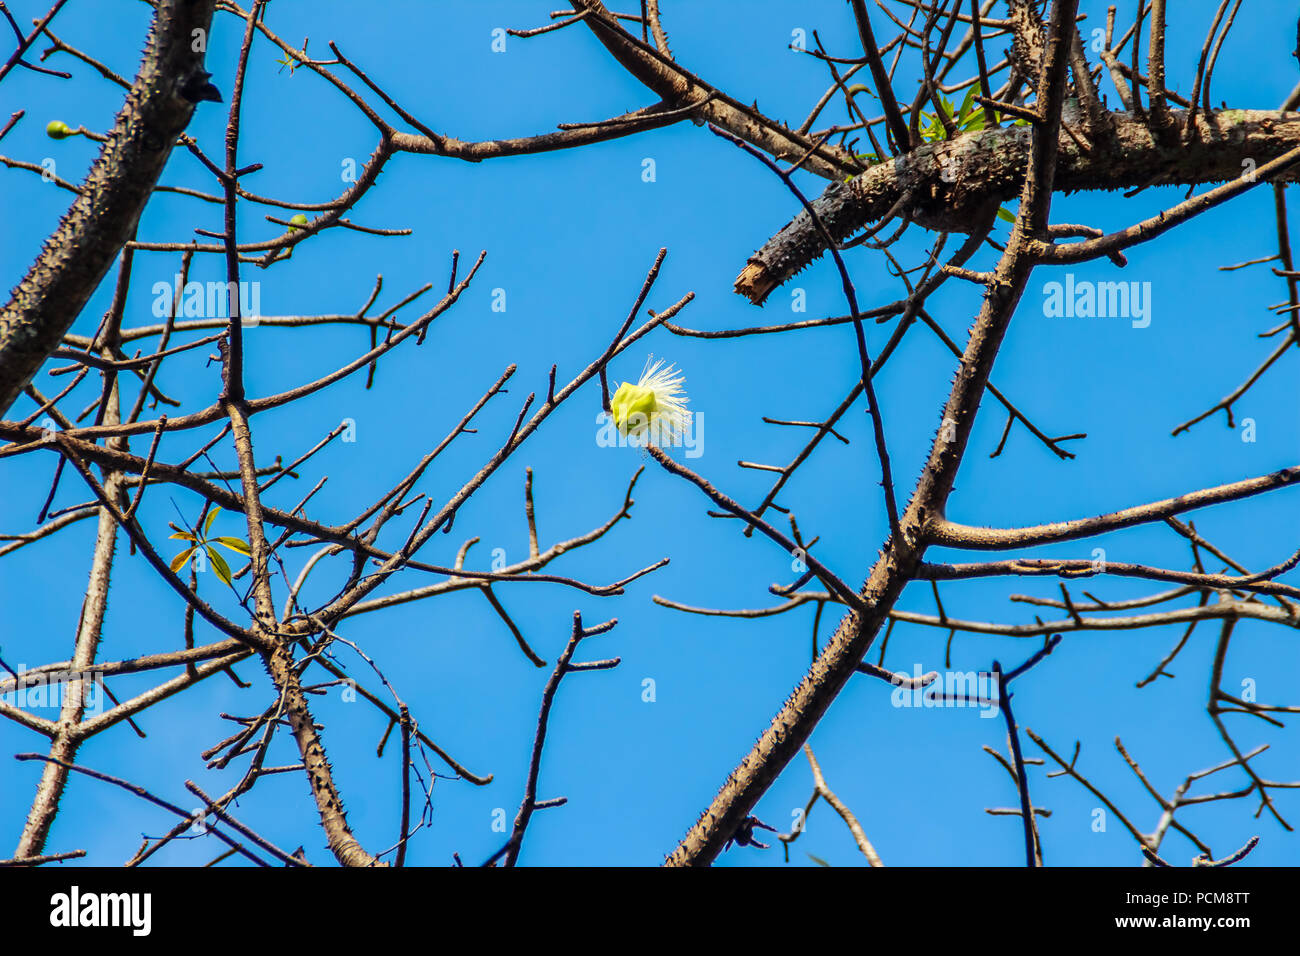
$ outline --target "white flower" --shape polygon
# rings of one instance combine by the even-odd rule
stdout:
[[[688,400],[684,392],[685,376],[662,360],[656,362],[651,354],[637,383],[622,382],[612,398],[610,405],[614,423],[618,430],[630,438],[644,436],[648,443],[659,445],[675,442],[681,434],[689,430],[692,413],[685,408]]]

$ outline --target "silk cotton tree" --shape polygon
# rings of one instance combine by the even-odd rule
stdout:
[[[5,639],[0,656],[45,654],[49,661],[0,674],[0,714],[41,749],[13,748],[38,774],[11,860],[27,866],[82,856],[90,821],[60,819],[69,787],[121,788],[149,800],[159,822],[126,862],[140,865],[200,828],[215,857],[265,864],[403,865],[431,834],[457,830],[437,812],[443,786],[490,790],[502,752],[456,753],[402,677],[439,653],[433,645],[382,649],[360,622],[419,601],[439,621],[439,596],[477,594],[526,665],[548,672],[517,815],[482,862],[516,865],[537,812],[562,806],[541,760],[562,677],[616,668],[620,659],[572,660],[586,639],[618,640],[614,620],[554,619],[569,640],[550,662],[538,645],[540,589],[556,589],[631,621],[660,612],[633,583],[663,568],[631,496],[646,467],[754,553],[787,556],[792,578],[768,588],[778,602],[737,610],[654,597],[674,614],[780,619],[803,647],[798,608],[814,608],[808,668],[754,743],[665,861],[694,866],[804,839],[814,804],[827,801],[868,865],[887,864],[894,820],[859,814],[830,787],[848,768],[822,766],[809,739],[852,682],[888,705],[974,706],[998,718],[1005,749],[985,747],[1000,768],[1024,863],[1053,861],[1038,820],[1065,786],[1084,787],[1133,839],[1133,862],[1235,864],[1262,842],[1288,841],[1297,786],[1238,722],[1243,714],[1277,726],[1300,702],[1261,702],[1228,686],[1225,665],[1244,622],[1300,629],[1299,554],[1283,520],[1253,530],[1278,552],[1271,566],[1249,566],[1190,520],[1244,499],[1279,500],[1300,480],[1300,464],[1199,485],[1192,474],[1169,498],[1134,498],[1117,467],[1108,512],[998,528],[947,517],[981,512],[959,489],[989,416],[1006,415],[992,458],[1022,438],[1065,467],[1090,446],[1086,435],[1049,432],[998,366],[1013,325],[1030,321],[1032,283],[1050,283],[1079,318],[1105,307],[1149,324],[1151,298],[1120,284],[1130,255],[1253,192],[1273,192],[1275,218],[1257,229],[1276,249],[1244,248],[1232,268],[1274,270],[1286,297],[1272,308],[1274,349],[1223,401],[1170,430],[1193,442],[1218,411],[1229,423],[1265,374],[1284,375],[1300,347],[1300,273],[1293,264],[1285,192],[1300,168],[1300,85],[1276,109],[1263,102],[1214,105],[1210,88],[1242,3],[1205,11],[1153,0],[1132,13],[1069,0],[851,1],[848,21],[790,34],[797,61],[827,75],[798,126],[773,117],[672,50],[659,0],[627,14],[584,0],[539,26],[492,30],[493,45],[581,35],[614,76],[645,88],[652,102],[608,119],[573,117],[548,133],[471,142],[441,131],[428,103],[411,102],[384,80],[386,51],[349,48],[347,31],[296,46],[293,15],[267,2],[157,0],[143,61],[133,82],[112,69],[124,51],[84,49],[62,35],[63,1],[16,35],[0,84],[28,72],[44,83],[95,82],[126,93],[115,122],[39,116],[36,102],[10,116],[0,139],[35,121],[54,149],[89,139],[101,150],[80,185],[31,156],[0,156],[15,190],[57,188],[72,195],[66,213],[0,312],[0,466],[42,492],[7,500],[8,524],[37,513],[36,528],[7,534],[0,558],[20,562],[94,517],[89,580],[79,620],[58,654],[49,618],[23,627],[35,640]],[[771,235],[738,271],[735,295],[761,306],[805,269],[834,277],[841,314],[763,325],[699,328],[683,324],[693,293],[660,291],[665,248],[619,304],[579,290],[548,321],[579,311],[609,316],[577,362],[556,354],[539,375],[509,337],[484,330],[471,350],[448,355],[443,332],[493,267],[490,248],[466,267],[454,250],[413,289],[386,295],[382,275],[355,290],[361,303],[308,314],[243,314],[249,281],[273,291],[314,245],[413,241],[409,225],[361,222],[405,164],[485,163],[581,150],[693,123],[699,151],[771,180]],[[1166,793],[1116,735],[1116,752],[1157,803],[1154,829],[1095,782],[1100,756],[1031,730],[1013,699],[1092,632],[1132,632],[1156,663],[1141,685],[1158,684],[1197,653],[1211,676],[1203,708],[1184,717],[1212,722],[1222,744]],[[733,366],[731,339],[832,335],[853,371],[816,377],[836,393],[816,420],[710,405],[704,414],[755,416],[798,441],[786,465],[742,459],[740,468],[775,476],[757,499],[717,462],[674,453],[691,423],[675,362],[697,383]],[[524,472],[523,558],[474,559],[474,505],[570,425],[590,412],[645,448],[598,524],[543,545],[529,466]],[[317,82],[371,139],[334,196],[264,193],[254,184],[276,169],[275,149],[246,129],[276,98],[248,92],[257,64],[275,62],[293,83]],[[450,366],[489,354],[503,369],[474,392],[426,409],[354,472],[374,480],[363,501],[331,498],[323,462],[356,432],[351,417],[314,433],[320,400],[378,392],[397,408],[424,376],[401,358],[433,347]],[[233,681],[243,709],[200,752],[217,785],[175,778],[165,794],[140,788],[92,739],[149,749],[145,716],[190,700],[215,705],[219,681]],[[896,414],[910,384],[883,375],[919,337],[943,351],[951,379],[925,455],[902,456]],[[250,363],[266,360],[270,332],[304,352],[337,325],[369,336],[325,371],[272,391],[248,384]],[[148,653],[115,659],[112,606],[141,569],[168,590],[170,620]],[[1186,198],[1116,228],[1062,221],[1053,210],[1076,191],[1116,193],[1182,186]],[[1014,597],[1035,608],[1032,622],[1005,619],[1000,600],[969,621],[944,610],[962,581],[1052,578],[1058,592]],[[831,526],[808,538],[796,517],[846,455],[867,456],[873,474]],[[335,756],[318,714],[337,691],[362,704],[384,729],[375,756]],[[304,782],[311,808],[284,831],[308,849],[287,850],[235,806],[287,781]],[[343,801],[387,751],[396,754],[389,829],[354,827]],[[1250,839],[1212,846],[1179,811],[1232,800],[1253,804]],[[869,510],[880,538],[875,559],[845,566],[834,537],[850,528],[849,505]],[[1181,567],[1106,541],[1151,526],[1186,544]],[[768,793],[803,752],[812,794],[791,816]],[[913,635],[947,635],[943,656],[910,673],[889,655]],[[160,200],[192,203],[200,226],[176,235],[148,215]],[[225,310],[188,309],[185,289],[212,264]],[[1072,269],[1104,261],[1118,271],[1111,286],[1076,297]],[[570,551],[599,552],[600,579],[548,567]],[[23,705],[37,684],[64,688],[54,718]],[[1165,40],[1174,18],[1205,33],[1202,47],[1175,50]],[[163,274],[168,292],[140,322],[139,289]],[[1098,596],[1118,576],[1150,585],[1140,597]],[[630,374],[650,350],[666,359],[611,392],[608,376]],[[1035,547],[1078,542],[1088,557],[1035,556]],[[679,533],[669,553],[686,561],[705,544]],[[676,357],[703,339],[715,357],[701,366]],[[956,640],[979,671],[954,681]],[[89,305],[112,274],[112,296],[102,318]],[[582,203],[581,174],[554,183]],[[205,178],[203,187],[168,183],[183,170]],[[222,31],[237,41],[215,56],[208,41]],[[910,609],[916,592],[933,598],[933,613]]]

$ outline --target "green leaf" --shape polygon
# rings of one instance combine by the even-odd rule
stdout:
[[[210,540],[216,543],[223,545],[229,549],[245,556],[251,556],[251,550],[249,544],[237,537],[225,536],[221,536]]]
[[[297,66],[303,62],[295,52],[286,52],[284,58],[275,60],[275,62],[281,64],[281,72],[287,66],[292,76]],[[308,43],[305,41],[302,53],[306,53]]]
[[[176,556],[171,562],[170,567],[173,573],[178,573],[188,562],[195,549],[192,546]]]
[[[188,532],[179,531],[168,536],[171,539],[179,539],[193,542],[197,540],[194,535]]]
[[[808,857],[814,862],[820,866],[825,867],[833,867],[829,862],[810,853],[807,853]]]
[[[213,547],[207,546],[205,550],[212,563],[212,566],[218,577],[226,584],[233,587],[231,571],[227,563]]]
[[[1000,207],[997,214],[998,218],[1010,223],[1014,224],[1017,217],[1004,207]]]
[[[205,524],[203,533],[205,537],[209,532],[217,516],[220,512],[222,510],[220,506],[213,506],[207,517]]]
[[[964,124],[959,122],[959,127],[964,131],[968,132],[981,131],[987,128],[987,108],[975,102],[975,87],[972,87],[963,103],[962,112],[966,118]]]
[[[957,119],[957,124],[960,129],[968,117],[974,101],[975,87],[973,86],[969,88],[960,108]]]

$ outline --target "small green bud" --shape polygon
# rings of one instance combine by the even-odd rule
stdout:
[[[77,131],[70,128],[65,122],[58,120],[54,120],[49,123],[46,128],[46,132],[49,137],[53,139],[59,140],[77,135]]]
[[[286,235],[290,235],[306,226],[309,220],[306,214],[298,213],[291,217],[287,229]],[[282,255],[272,259],[272,261],[281,260],[286,260],[291,258],[293,251],[292,246],[282,251]]]

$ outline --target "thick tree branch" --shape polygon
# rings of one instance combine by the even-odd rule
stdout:
[[[195,30],[206,38],[216,0],[159,0],[141,69],[97,160],[71,207],[0,313],[0,414],[7,410],[71,326],[125,244],[131,238],[179,134],[186,128],[198,101],[217,97],[203,69],[203,51],[193,51]]]
[[[599,0],[575,0],[574,9],[587,14],[583,22],[626,70],[665,101],[680,107],[699,103],[698,115],[779,159],[797,161],[806,156],[804,168],[826,178],[837,180],[861,170],[861,164],[845,151],[830,145],[818,145],[816,141],[768,118],[754,108],[746,106],[706,83],[651,46],[624,30],[615,17]]]
[[[897,161],[878,164],[847,182],[833,182],[812,205],[821,223],[836,241],[842,241],[888,212],[904,197],[908,197],[908,216],[930,229],[968,233],[982,225],[995,207],[1014,198],[1023,184],[1032,128],[1012,126],[965,134],[959,138],[921,145]],[[1058,191],[1115,190],[1148,185],[1157,174],[1165,184],[1195,185],[1239,179],[1246,158],[1261,166],[1300,146],[1300,113],[1272,111],[1218,110],[1194,119],[1200,135],[1193,143],[1166,145],[1154,142],[1147,125],[1128,113],[1103,114],[1113,133],[1106,150],[1085,151],[1070,136],[1061,136],[1055,187]],[[760,305],[767,295],[825,252],[825,239],[811,216],[802,211],[751,257],[735,283],[736,291]],[[1293,166],[1278,175],[1277,181],[1294,181],[1298,174]],[[1179,123],[1187,122],[1186,112],[1170,112]]]

